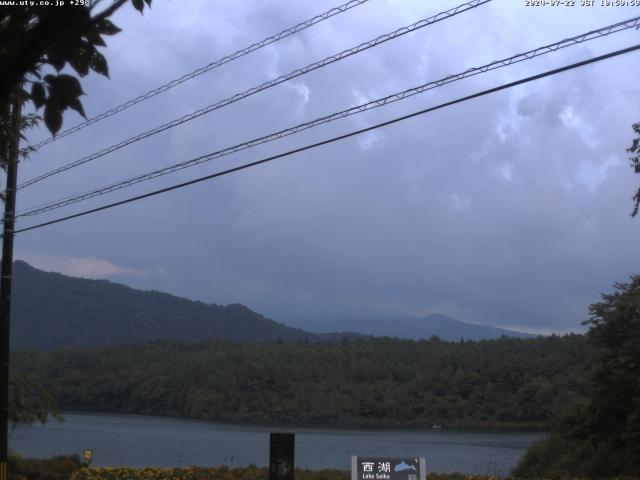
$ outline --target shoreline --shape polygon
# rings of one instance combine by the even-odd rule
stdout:
[[[376,431],[425,433],[432,432],[436,434],[442,432],[467,433],[512,433],[516,432],[531,433],[548,433],[548,428],[525,425],[503,425],[477,426],[459,425],[449,426],[441,423],[442,428],[435,429],[430,426],[413,425],[365,424],[302,423],[295,422],[274,423],[244,420],[237,421],[202,418],[183,417],[171,415],[120,412],[106,411],[65,409],[60,411],[63,417],[67,414],[72,415],[127,417],[131,418],[136,417],[140,418],[161,419],[210,424],[233,430],[243,430],[273,432],[283,431],[284,429],[311,430],[344,431],[358,431],[367,432]],[[54,422],[55,418],[50,417],[49,422]]]
[[[241,424],[225,423],[168,417],[64,410],[66,422],[19,427],[12,431],[9,444],[14,452],[27,457],[45,459],[57,455],[73,453],[81,454],[86,448],[93,451],[93,467],[176,467],[194,465],[209,467],[232,462],[233,466],[264,465],[268,463],[269,433],[287,431],[296,434],[296,466],[312,470],[335,469],[349,469],[351,455],[422,456],[428,457],[431,471],[445,472],[457,470],[470,475],[477,475],[486,471],[490,462],[497,461],[498,469],[507,474],[520,460],[528,447],[541,438],[544,434],[528,431],[496,432],[474,430],[382,429],[326,426],[311,428],[307,425]]]

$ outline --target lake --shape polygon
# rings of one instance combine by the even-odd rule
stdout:
[[[81,453],[85,449],[93,449],[93,466],[215,466],[219,465],[242,466],[253,464],[260,466],[268,465],[269,432],[292,432],[296,434],[295,461],[297,467],[314,469],[333,468],[350,470],[350,455],[421,456],[426,458],[428,472],[479,474],[497,473],[506,476],[524,454],[528,446],[544,435],[538,432],[489,432],[450,430],[403,430],[349,429],[220,424],[204,421],[148,416],[76,413],[64,413],[65,423],[52,421],[45,425],[22,426],[10,431],[9,448],[22,455],[43,458],[58,454]]]

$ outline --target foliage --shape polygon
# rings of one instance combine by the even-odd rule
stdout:
[[[31,480],[58,480],[62,477],[71,480],[262,480],[269,477],[267,468],[253,465],[231,469],[225,466],[213,467],[160,468],[156,467],[137,468],[129,467],[112,467],[90,468],[85,466],[80,460],[78,456],[61,456],[48,460],[26,459],[12,455],[9,460],[9,471],[10,477]],[[332,469],[317,470],[301,469],[295,469],[295,480],[348,480],[351,472]],[[458,474],[441,474],[431,473],[427,475],[427,480],[494,480],[493,477],[473,476]]]
[[[10,456],[9,461],[9,479],[14,480],[59,480],[64,477],[73,480],[263,480],[269,477],[267,468],[253,465],[231,469],[225,466],[211,467],[160,468],[156,467],[137,468],[127,467],[112,467],[90,468],[85,467],[77,456],[61,456],[48,460],[36,460]],[[348,480],[351,472],[332,469],[325,469],[316,471],[296,468],[295,473],[295,480]],[[475,475],[432,473],[427,473],[427,480],[498,480],[494,477]],[[574,475],[568,475],[560,478],[570,480],[581,480]],[[619,480],[638,480],[637,477],[620,477]],[[541,476],[540,479],[550,478]]]
[[[428,427],[436,423],[449,427],[512,427],[545,428],[553,414],[581,395],[580,389],[589,360],[589,352],[583,335],[533,339],[504,339],[473,342],[443,342],[436,337],[419,342],[386,338],[338,344],[273,343],[265,344],[214,341],[200,344],[156,342],[143,345],[124,345],[99,349],[79,349],[48,352],[22,352],[15,355],[13,365],[43,381],[62,409],[160,415],[239,422]]]
[[[84,468],[73,473],[69,480],[206,480],[253,480],[267,478],[268,474],[267,469],[253,466],[231,469],[225,466],[216,468],[193,467],[179,468],[159,468],[155,467],[139,468],[128,468],[124,467],[118,468],[107,467],[101,468]],[[330,478],[343,478],[342,471]]]
[[[17,141],[25,139],[24,132],[36,126],[41,118],[34,113],[23,115],[20,119],[19,125],[15,126],[11,124],[9,116],[6,110],[0,113],[0,168],[6,171],[7,164],[12,155],[11,151],[12,145],[15,145]],[[24,159],[28,158],[33,151],[33,147],[26,147],[20,151],[20,156]],[[0,200],[4,201],[4,191],[0,195]]]
[[[54,400],[50,392],[39,383],[23,373],[15,371],[12,371],[10,375],[8,404],[9,414],[9,422],[14,425],[23,424],[45,423],[50,415],[59,420],[63,420],[57,408]]]
[[[602,295],[602,301],[590,306],[590,320],[584,323],[591,325],[588,337],[595,350],[593,367],[589,373],[585,399],[563,413],[554,424],[550,437],[532,448],[516,471],[519,476],[535,477],[541,474],[560,477],[566,472],[596,478],[603,478],[616,475],[627,475],[640,476],[640,276],[631,276],[631,282],[615,284],[616,292]]]
[[[27,458],[14,454],[9,454],[7,465],[8,477],[11,480],[57,480],[69,478],[73,472],[85,466],[77,455],[63,455],[54,457],[50,459],[35,459]]]
[[[108,76],[108,68],[106,60],[96,47],[105,46],[103,36],[112,35],[120,31],[108,18],[128,0],[116,0],[103,10],[96,14],[95,7],[103,2],[99,0],[65,7],[46,6],[33,2],[23,2],[19,5],[4,5],[0,7],[0,167],[6,170],[8,164],[19,160],[16,156],[20,139],[24,139],[24,132],[38,123],[40,117],[34,113],[19,115],[23,104],[30,100],[37,111],[43,107],[45,124],[54,135],[62,127],[62,115],[65,110],[71,109],[85,116],[80,100],[83,90],[77,77],[61,71],[69,64],[81,78],[91,71]],[[13,424],[24,423],[45,422],[49,414],[57,415],[52,398],[45,388],[21,374],[11,375],[9,387],[9,419]],[[150,6],[151,0],[132,0],[132,5],[142,13],[145,3]],[[28,147],[20,152],[22,158],[27,158],[32,149]],[[5,201],[3,192],[0,200]]]
[[[115,0],[100,12],[95,8],[103,2],[84,2],[87,6],[81,5],[59,8],[48,6],[32,5],[28,2],[18,8],[9,6],[0,8],[0,108],[8,105],[19,95],[32,101],[36,109],[44,108],[44,120],[48,129],[54,134],[62,127],[62,112],[70,108],[85,117],[84,110],[80,101],[83,91],[78,78],[62,71],[68,64],[82,78],[92,71],[108,77],[107,61],[97,48],[106,45],[103,37],[112,35],[120,31],[108,18],[128,0]],[[151,0],[131,0],[134,7],[142,13],[145,3],[150,6]],[[46,67],[52,67],[54,71],[45,74]]]
[[[109,467],[101,468],[86,468],[76,471],[71,475],[70,480],[261,480],[269,477],[267,468],[253,466],[231,469],[224,467],[208,468],[198,467],[176,468],[113,468]],[[338,470],[323,470],[315,471],[304,469],[295,469],[295,480],[348,480],[351,472]],[[427,480],[492,480],[493,477],[471,476],[456,474],[432,474],[427,475]]]
[[[633,139],[632,144],[627,150],[627,152],[633,154],[630,158],[631,165],[634,170],[635,174],[640,174],[640,123],[635,123],[632,127],[634,132],[639,136]],[[632,217],[636,216],[640,207],[640,187],[636,192],[633,198],[634,203],[634,207],[632,213]]]

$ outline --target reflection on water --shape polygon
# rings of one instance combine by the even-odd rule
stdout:
[[[529,432],[491,432],[435,430],[354,430],[322,428],[258,426],[222,424],[200,421],[146,416],[66,413],[64,423],[51,422],[43,426],[19,427],[10,433],[10,449],[22,455],[43,458],[58,454],[80,453],[85,449],[93,449],[93,466],[214,466],[224,464],[238,466],[253,464],[265,467],[268,463],[269,431],[288,431],[296,433],[296,466],[317,469],[327,468],[350,469],[350,455],[375,456],[422,456],[427,459],[427,472],[458,472],[470,474],[507,474],[517,463],[529,445],[544,434]]]

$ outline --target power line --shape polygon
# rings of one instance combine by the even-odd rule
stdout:
[[[477,7],[492,0],[473,0],[466,3],[386,34],[380,36],[334,55],[291,72],[252,88],[190,113],[184,116],[122,141],[97,152],[33,178],[18,185],[18,189],[29,186],[50,177],[81,165],[106,155],[131,144],[179,125],[226,106],[292,79],[346,58],[394,39]]]
[[[283,138],[313,127],[396,102],[438,87],[482,73],[504,67],[556,51],[563,48],[606,36],[615,33],[640,26],[640,16],[620,22],[540,47],[499,60],[433,81],[344,110],[236,145],[127,179],[84,193],[50,202],[17,213],[16,218],[33,216],[119,190],[136,184],[225,156],[278,139]]]
[[[42,141],[33,146],[36,149],[81,130],[102,120],[108,118],[150,98],[165,92],[176,86],[230,62],[238,59],[262,48],[306,29],[314,25],[365,3],[370,0],[352,0],[305,21],[219,59],[158,87],[124,103],[108,110],[77,125],[62,131],[55,136]]]
[[[546,77],[635,51],[640,49],[640,43],[632,46],[565,66],[550,70],[515,81],[504,84],[463,97],[383,122],[328,139],[291,150],[259,160],[185,182],[174,185],[116,202],[24,228],[16,230],[15,233],[25,232],[112,208],[188,186],[239,171],[308,150],[349,138],[364,133],[450,106],[523,84]]]

